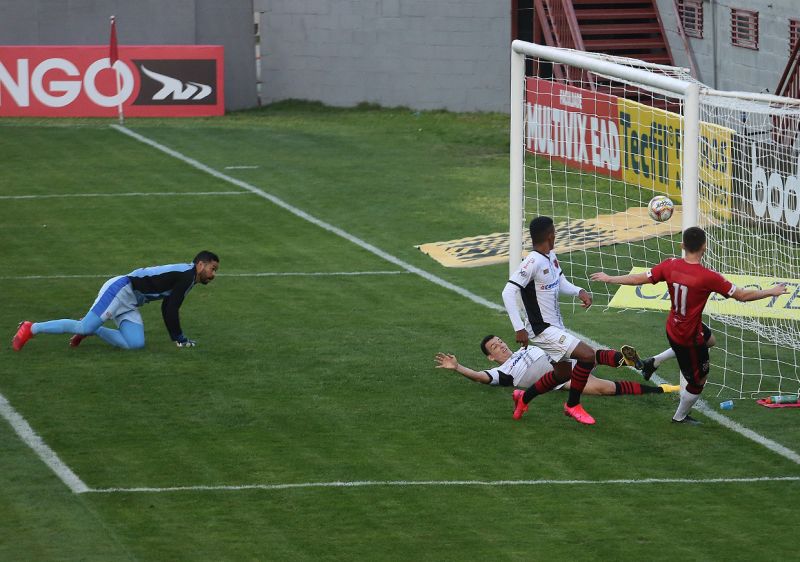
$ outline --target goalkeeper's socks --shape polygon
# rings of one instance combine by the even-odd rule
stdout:
[[[667,348],[667,349],[653,357],[654,365],[656,368],[665,361],[676,357],[675,351],[671,348]]]
[[[629,381],[615,381],[615,395],[638,395],[652,393],[663,393],[664,389],[658,386],[644,385],[637,382]]]
[[[567,403],[567,407],[571,408],[580,403],[580,397],[585,387],[589,376],[594,365],[590,363],[585,363],[578,361],[573,369],[570,382],[569,397]]]
[[[523,401],[526,405],[537,396],[553,390],[559,383],[556,381],[553,370],[543,376],[525,391],[523,397]]]

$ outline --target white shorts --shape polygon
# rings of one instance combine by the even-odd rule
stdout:
[[[532,386],[544,376],[548,372],[553,371],[553,366],[546,355],[543,355],[535,360],[525,371],[519,378],[514,381],[514,386],[521,388],[528,388]]]
[[[117,276],[106,281],[101,288],[90,310],[99,316],[103,322],[113,319],[118,327],[125,320],[140,324],[144,324],[137,306],[137,301],[127,276]]]
[[[562,329],[550,326],[538,335],[530,338],[530,343],[540,348],[548,354],[552,362],[558,362],[565,359],[569,359],[571,354],[580,342],[580,340]]]

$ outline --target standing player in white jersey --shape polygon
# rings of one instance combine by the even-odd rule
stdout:
[[[570,384],[569,397],[564,406],[564,413],[581,423],[589,425],[596,423],[594,418],[588,414],[580,403],[580,398],[593,368],[597,363],[617,368],[625,363],[641,370],[642,364],[635,349],[624,345],[621,351],[606,349],[596,351],[588,345],[566,331],[560,311],[559,296],[561,292],[580,299],[585,309],[592,305],[592,297],[587,291],[572,284],[564,275],[553,250],[556,236],[554,222],[550,217],[541,216],[531,220],[530,229],[533,251],[523,260],[506,285],[502,293],[504,304],[516,334],[516,341],[526,348],[529,342],[545,351],[555,364],[556,378],[563,382],[569,376]],[[530,386],[516,402],[517,410],[526,410],[529,402],[539,393],[535,386]],[[525,310],[520,310],[518,302],[520,295]],[[571,367],[570,358],[576,360],[575,366]]]
[[[525,347],[513,352],[502,339],[494,335],[486,335],[479,346],[486,357],[497,365],[492,368],[476,371],[459,363],[455,355],[441,352],[435,356],[436,367],[452,370],[473,381],[494,386],[513,386],[518,388],[512,394],[517,402],[526,389],[536,385],[539,395],[555,388],[569,389],[570,380],[560,384],[556,382],[553,367],[544,351],[534,346]],[[679,392],[680,386],[664,384],[656,386],[645,385],[632,381],[613,381],[599,378],[589,375],[584,394],[611,396]],[[519,412],[515,407],[514,418],[519,419],[527,407]]]

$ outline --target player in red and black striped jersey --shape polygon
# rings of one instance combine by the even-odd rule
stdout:
[[[706,234],[700,227],[689,227],[683,234],[684,258],[671,258],[663,261],[645,273],[611,276],[601,271],[591,275],[591,280],[623,285],[641,285],[666,281],[672,304],[667,320],[666,328],[667,338],[676,355],[682,375],[687,383],[685,392],[681,392],[681,400],[672,421],[678,423],[700,423],[688,414],[699,398],[707,379],[709,368],[708,342],[712,337],[710,330],[702,321],[702,314],[706,303],[712,292],[744,303],[787,293],[786,284],[778,283],[768,289],[752,290],[737,287],[718,273],[702,265],[701,260],[707,248]]]

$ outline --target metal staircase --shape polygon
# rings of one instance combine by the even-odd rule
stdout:
[[[538,22],[541,26],[543,38],[548,45],[628,57],[653,63],[672,65],[673,60],[655,0],[618,0],[611,2],[604,0],[535,0],[534,4]]]
[[[632,58],[655,64],[673,65],[673,59],[663,27],[655,0],[617,0],[613,2],[602,0],[533,0],[537,28],[534,34],[540,36],[547,45]],[[647,94],[634,88],[624,91],[612,85],[607,81],[575,68],[553,65],[552,71],[556,78],[580,87],[634,99],[654,106],[665,107],[667,102],[651,99]]]
[[[580,37],[584,50],[628,57],[658,64],[673,65],[673,58],[664,31],[655,0],[616,0],[612,2],[601,0],[571,0]]]

